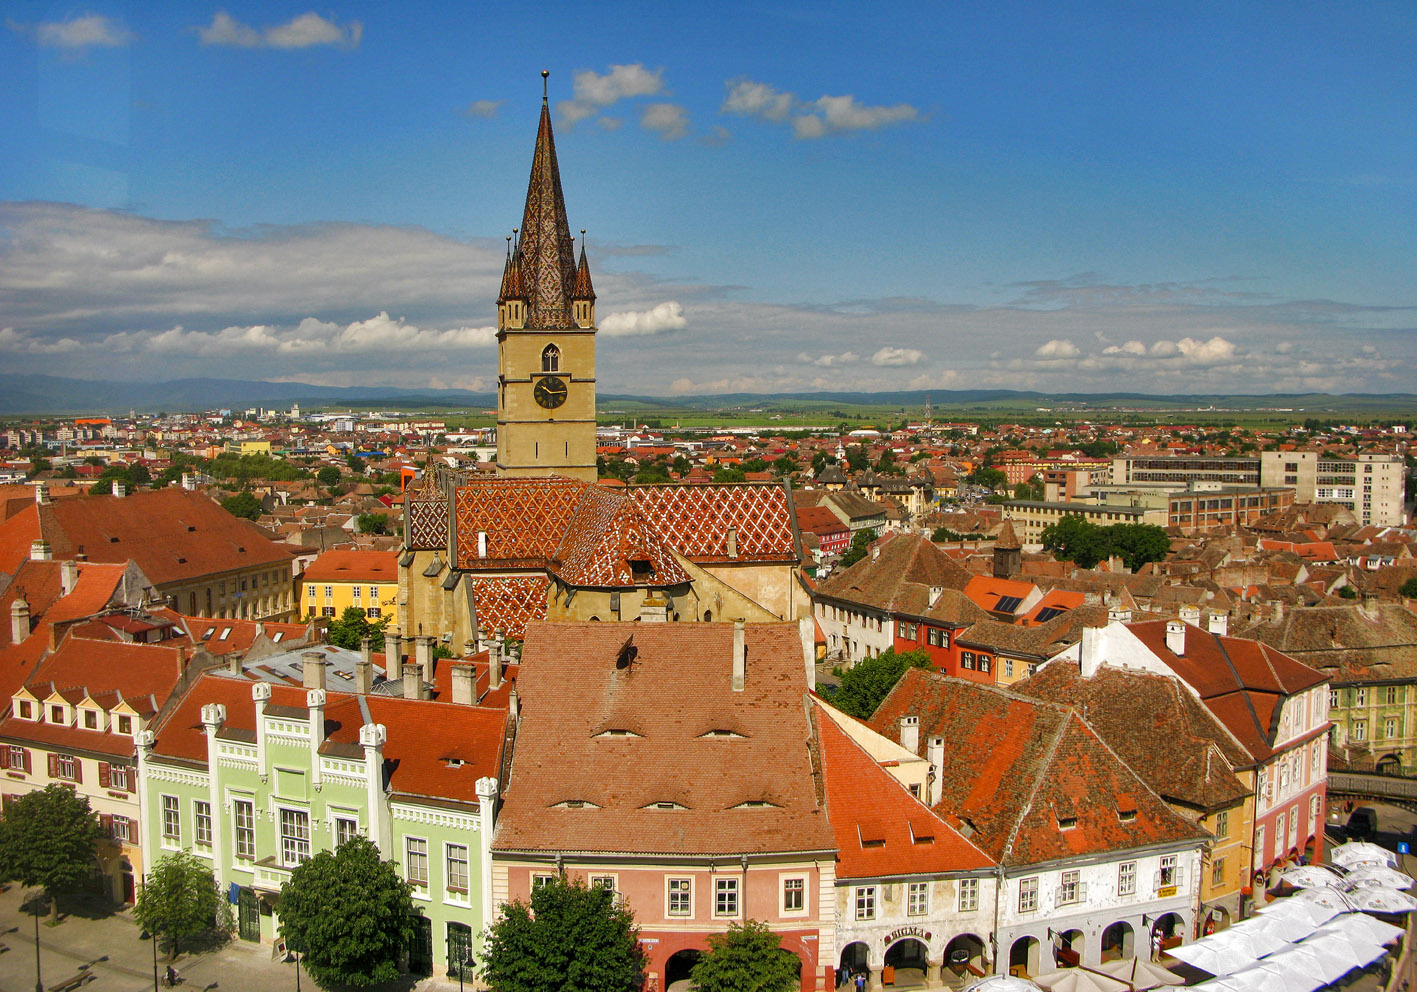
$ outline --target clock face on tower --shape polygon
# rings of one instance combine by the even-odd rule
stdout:
[[[536,402],[545,409],[555,409],[564,403],[568,394],[567,385],[557,376],[547,376],[540,379],[535,386],[533,393]]]

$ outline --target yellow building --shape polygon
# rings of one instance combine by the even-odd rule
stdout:
[[[583,245],[578,264],[564,206],[548,106],[544,97],[523,219],[515,245],[510,241],[498,305],[497,468],[500,475],[523,476],[563,475],[594,483],[597,477],[595,439],[595,297]]]
[[[391,625],[398,625],[398,553],[364,550],[334,550],[323,553],[307,569],[299,583],[299,615],[306,618],[322,617],[333,618],[341,616],[347,607],[358,607],[372,621],[387,617]]]

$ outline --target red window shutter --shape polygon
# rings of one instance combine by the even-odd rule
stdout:
[[[32,772],[32,763],[31,752],[27,749],[23,749],[23,770],[28,773]]]
[[[99,778],[99,787],[107,790],[110,786],[111,777],[110,764],[107,762],[98,762]]]
[[[73,759],[74,776],[73,781],[77,784],[82,784],[82,762],[76,755]]]
[[[10,748],[5,745],[0,745],[0,769],[7,769],[11,767],[11,755]]]
[[[100,824],[104,837],[113,838],[113,816],[108,814],[100,814]]]
[[[48,774],[51,779],[57,779],[59,775],[58,755],[53,753],[47,753],[48,770]]]

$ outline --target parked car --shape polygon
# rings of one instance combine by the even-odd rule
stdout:
[[[1361,806],[1354,809],[1350,815],[1344,830],[1345,836],[1350,840],[1363,840],[1370,841],[1374,840],[1377,834],[1378,824],[1377,812],[1373,807]]]

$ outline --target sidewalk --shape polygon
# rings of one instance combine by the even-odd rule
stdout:
[[[59,926],[50,928],[42,917],[39,927],[40,963],[45,990],[87,970],[96,977],[82,987],[93,992],[150,992],[153,988],[153,950],[151,942],[139,938],[139,929],[127,911],[89,917],[77,914],[64,917]],[[182,988],[188,992],[259,992],[296,987],[295,965],[271,960],[271,945],[232,940],[220,949],[193,954],[182,953],[174,964],[184,979]],[[0,898],[0,992],[35,992],[35,919],[19,910],[27,891],[13,885]],[[455,992],[458,983],[425,978],[415,981],[410,978],[383,988],[388,992]],[[302,971],[300,988],[314,992],[319,986]],[[169,961],[160,953],[157,972],[162,976]]]

